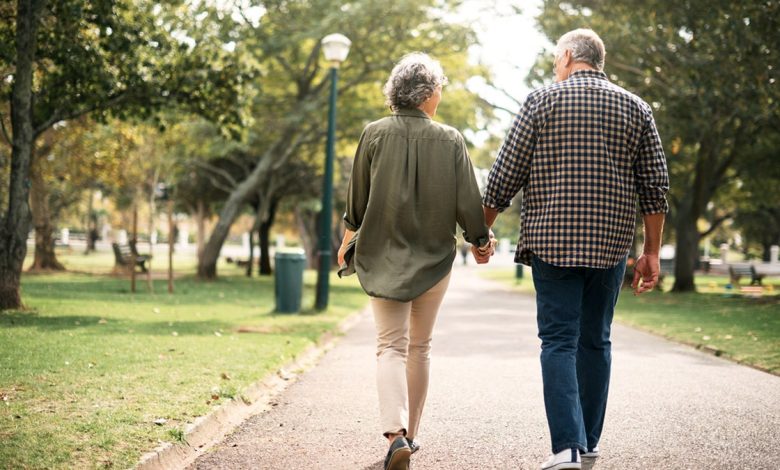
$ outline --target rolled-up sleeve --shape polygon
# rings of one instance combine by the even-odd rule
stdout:
[[[536,132],[533,114],[535,108],[533,98],[529,97],[525,102],[516,116],[509,132],[489,173],[488,182],[483,200],[483,205],[501,212],[510,206],[513,198],[528,182],[532,156],[536,140]]]
[[[473,166],[469,157],[465,142],[461,136],[456,148],[457,155],[456,160],[456,175],[457,179],[456,186],[456,219],[459,226],[464,229],[463,236],[466,241],[480,247],[486,245],[489,240],[487,227],[485,223],[481,202],[481,197]]]
[[[646,122],[634,167],[635,179],[640,211],[643,215],[669,212],[669,208],[666,196],[669,189],[669,178],[664,151],[653,117],[650,115]]]
[[[365,129],[361,135],[356,152],[353,164],[351,176],[348,188],[346,209],[343,220],[346,228],[352,231],[358,231],[362,224],[368,202],[370,188],[371,168],[371,144],[368,129]]]

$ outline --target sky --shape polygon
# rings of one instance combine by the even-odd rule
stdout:
[[[470,50],[471,59],[487,65],[493,71],[495,83],[518,101],[522,101],[530,90],[525,84],[525,80],[540,51],[552,46],[544,35],[536,29],[535,19],[542,4],[539,0],[466,0],[461,12],[467,20],[473,20],[474,28],[478,35],[480,44]],[[477,80],[468,85],[492,102],[514,109],[518,106],[511,100],[485,86]],[[514,15],[511,6],[518,5],[522,8],[522,15]]]

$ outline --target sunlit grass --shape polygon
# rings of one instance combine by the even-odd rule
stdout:
[[[312,312],[315,272],[306,272],[302,314],[274,314],[273,279],[249,278],[239,274],[228,275],[215,282],[200,282],[187,275],[176,280],[176,293],[168,295],[165,280],[154,280],[154,293],[149,293],[141,283],[137,294],[130,293],[128,279],[75,273],[23,276],[23,299],[30,310],[0,313],[0,461],[1,468],[60,468],[131,467],[143,453],[156,447],[160,441],[180,441],[185,424],[226,400],[240,397],[244,389],[294,358],[351,313],[362,308],[368,300],[354,278],[344,280],[332,279],[331,306],[325,313]],[[110,269],[114,257],[110,257],[108,266],[95,262],[93,269]]]

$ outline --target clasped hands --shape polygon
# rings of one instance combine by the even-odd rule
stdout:
[[[490,258],[495,252],[496,239],[492,229],[489,232],[489,239],[488,243],[481,247],[477,247],[476,245],[472,245],[471,248],[472,255],[474,256],[475,261],[479,264],[487,264]]]

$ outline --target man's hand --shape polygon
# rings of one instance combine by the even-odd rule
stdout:
[[[660,272],[660,262],[658,254],[643,254],[637,261],[634,267],[634,274],[632,286],[636,295],[652,290],[657,284]]]
[[[489,229],[489,242],[485,246],[481,247],[477,247],[474,245],[471,246],[471,250],[473,255],[475,259],[478,264],[486,264],[490,258],[495,252],[496,239],[492,229]]]

